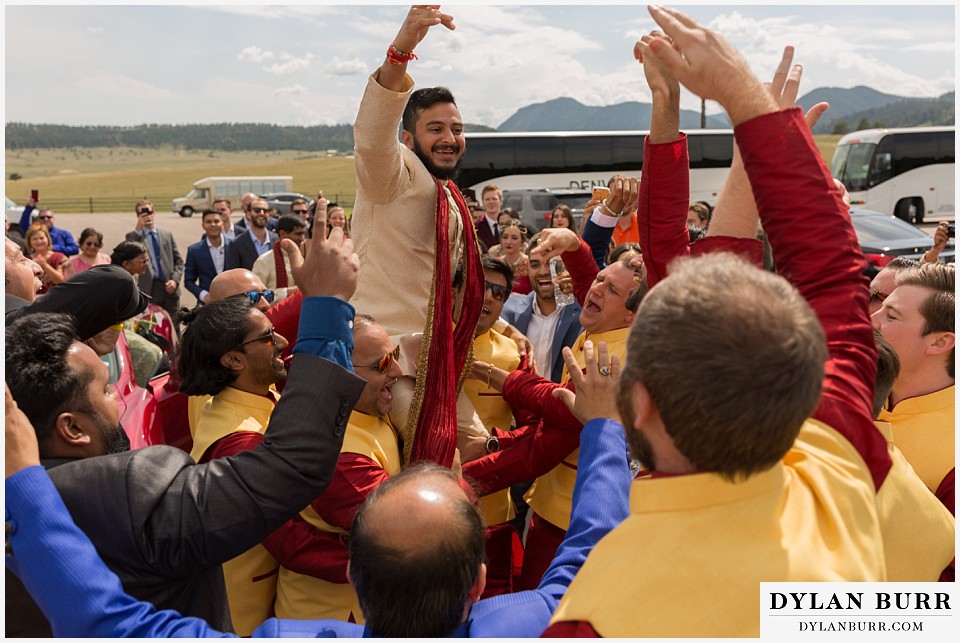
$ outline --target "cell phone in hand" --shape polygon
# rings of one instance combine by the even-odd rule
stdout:
[[[592,193],[592,200],[598,200],[602,201],[608,196],[610,191],[609,188],[601,186],[594,186]]]
[[[39,201],[39,190],[37,189],[32,189],[31,192],[31,199],[35,202]]]

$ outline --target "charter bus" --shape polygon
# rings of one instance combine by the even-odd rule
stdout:
[[[222,176],[220,177],[207,177],[200,179],[193,183],[193,188],[186,196],[174,199],[172,203],[172,211],[178,213],[183,217],[190,217],[196,212],[201,212],[205,209],[212,207],[213,202],[221,198],[225,198],[231,200],[233,206],[237,208],[240,198],[247,193],[264,194],[276,192],[292,192],[293,176]]]
[[[850,195],[852,204],[887,214],[892,214],[908,222],[922,223],[925,217],[954,213],[955,183],[955,128],[951,126],[893,129],[873,129],[857,131],[846,135],[839,140],[831,165],[832,176],[843,182]]]
[[[502,189],[539,188],[589,191],[595,186],[605,186],[612,175],[619,174],[640,177],[643,158],[643,143],[648,131],[568,131],[511,133],[465,132],[466,148],[458,181],[461,188],[473,189],[479,197],[482,187],[492,182]],[[733,130],[686,130],[690,160],[691,201],[704,201],[714,204],[731,166],[733,151]]]

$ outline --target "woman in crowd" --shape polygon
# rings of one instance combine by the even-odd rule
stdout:
[[[123,241],[115,247],[110,257],[110,264],[119,265],[129,272],[134,280],[145,272],[149,263],[149,258],[147,249],[145,245],[136,241]]]
[[[111,258],[100,251],[103,244],[103,234],[92,228],[85,228],[81,233],[79,241],[80,254],[69,259],[64,266],[64,274],[66,278],[84,271],[96,265],[111,264]]]
[[[338,227],[343,229],[345,238],[350,238],[350,228],[349,221],[346,217],[344,209],[335,202],[332,202],[327,204],[327,232],[328,236],[334,227]]]
[[[46,293],[51,287],[63,281],[65,277],[62,270],[68,259],[65,255],[52,249],[52,241],[47,228],[41,223],[35,223],[27,229],[25,240],[30,250],[30,256],[43,270],[41,277],[42,287],[37,294]]]
[[[500,226],[500,246],[502,253],[499,259],[511,267],[514,273],[514,279],[513,292],[524,294],[532,292],[529,276],[529,259],[523,252],[527,237],[527,232],[521,221],[517,219],[511,219]]]
[[[579,235],[574,216],[570,207],[564,204],[559,204],[554,209],[551,215],[551,223],[550,227],[559,228],[567,228],[572,230]]]

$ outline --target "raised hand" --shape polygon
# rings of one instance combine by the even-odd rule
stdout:
[[[634,51],[635,58],[642,64],[646,81],[652,92],[660,92],[666,95],[679,94],[679,83],[674,75],[664,65],[662,61],[653,56],[644,57],[643,52],[649,49],[650,42],[655,38],[659,38],[672,45],[672,40],[661,32],[655,30],[642,36],[640,41],[635,44]]]
[[[333,296],[349,301],[356,289],[359,266],[359,260],[352,240],[345,238],[341,228],[334,228],[326,239],[326,212],[318,209],[314,222],[312,237],[304,241],[307,254],[306,260],[296,243],[291,239],[281,240],[282,249],[288,254],[294,279],[305,297],[316,296]]]
[[[616,391],[620,376],[620,364],[618,355],[609,356],[606,342],[599,342],[595,355],[593,342],[588,340],[584,345],[585,366],[582,372],[570,348],[565,346],[562,352],[564,360],[577,393],[565,388],[557,388],[551,394],[555,397],[561,399],[581,424],[586,424],[589,420],[599,418],[610,418],[620,422],[616,401]]]
[[[530,255],[538,257],[542,262],[546,263],[552,258],[565,252],[577,250],[581,245],[580,239],[573,230],[566,228],[546,228],[540,232],[540,241],[536,248],[530,251]]]
[[[727,112],[734,126],[762,114],[776,111],[776,104],[750,69],[743,57],[721,36],[701,26],[688,16],[674,9],[651,5],[649,12],[668,38],[652,37],[643,56],[651,56],[662,63],[685,87],[702,98],[717,101]]]
[[[448,29],[454,30],[453,17],[440,11],[440,5],[413,5],[409,11],[404,22],[392,44],[399,50],[405,53],[412,53],[416,47],[426,35],[430,27],[441,24]]]
[[[39,451],[36,433],[30,421],[19,408],[13,398],[9,387],[5,383],[5,477],[9,477],[19,471],[28,467],[40,464]]]

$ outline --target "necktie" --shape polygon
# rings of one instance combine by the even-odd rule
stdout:
[[[149,234],[155,259],[156,267],[156,273],[155,278],[161,281],[165,281],[164,278],[161,263],[160,251],[156,231],[151,230]]]
[[[499,239],[499,228],[497,222],[492,225],[493,234],[495,239]]]

